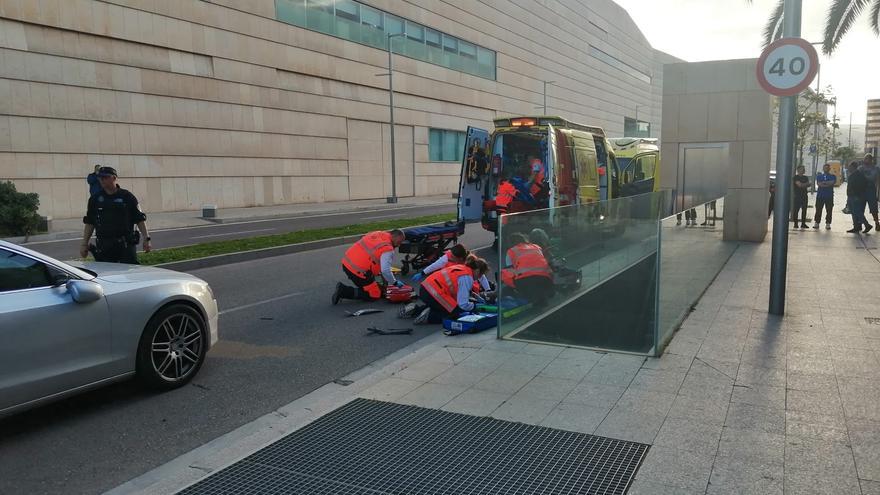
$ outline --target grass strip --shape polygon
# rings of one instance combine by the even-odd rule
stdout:
[[[281,246],[365,233],[378,230],[387,230],[412,226],[443,222],[456,219],[453,213],[446,213],[419,217],[349,225],[337,227],[303,230],[280,234],[222,241],[214,241],[195,245],[156,250],[149,253],[139,253],[138,259],[142,265],[153,265],[187,260],[217,255]]]

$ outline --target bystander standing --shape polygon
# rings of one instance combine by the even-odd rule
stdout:
[[[836,176],[831,173],[831,167],[829,163],[824,164],[822,173],[818,174],[816,178],[817,194],[816,192],[815,212],[813,228],[818,229],[822,219],[823,207],[825,210],[825,228],[830,230],[832,221],[832,216],[834,193],[834,187],[836,183]]]
[[[808,195],[808,190],[810,182],[809,178],[805,174],[805,166],[798,166],[794,177],[793,184],[792,220],[794,223],[794,228],[798,228],[798,213],[800,210],[800,229],[807,229],[806,219],[807,215]]]

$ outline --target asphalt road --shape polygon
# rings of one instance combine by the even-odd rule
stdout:
[[[313,229],[418,217],[436,214],[455,212],[456,205],[443,205],[391,208],[313,215],[290,218],[248,221],[165,230],[150,230],[154,249],[169,248],[222,240],[228,240],[285,233],[309,229]],[[27,243],[28,248],[62,260],[78,258],[80,238]]]
[[[382,302],[373,304],[348,301],[332,307],[329,297],[336,281],[344,281],[339,262],[344,246],[336,247],[193,271],[211,284],[220,305],[220,343],[212,350],[198,376],[188,386],[162,395],[144,391],[133,382],[119,384],[0,420],[0,493],[84,494],[99,493],[116,486],[232,430],[438,330],[438,326],[415,326],[413,336],[368,336],[365,327],[373,325],[398,328],[405,322],[395,317],[397,306]],[[462,241],[474,248],[492,243],[489,234],[471,225]],[[385,309],[384,313],[348,319],[344,312],[367,307]],[[303,218],[296,228],[282,222],[279,227],[290,230],[311,224]],[[354,213],[339,218],[339,224],[353,222]],[[405,215],[426,214],[409,211]]]

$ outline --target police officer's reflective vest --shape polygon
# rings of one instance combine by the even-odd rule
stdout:
[[[468,266],[461,264],[448,266],[428,276],[422,285],[427,291],[445,309],[451,313],[458,305],[457,297],[460,277],[467,276],[474,277],[473,270]]]
[[[535,244],[525,243],[521,243],[514,246],[507,251],[507,255],[511,261],[511,267],[503,269],[501,274],[502,282],[509,286],[515,286],[515,281],[528,277],[539,276],[552,279],[552,271],[540,247]]]
[[[362,277],[366,278],[367,274],[371,273],[375,276],[381,272],[381,268],[380,257],[386,252],[393,251],[393,247],[390,233],[382,231],[375,231],[367,234],[361,239],[352,245],[345,253],[342,259],[342,264],[350,271]]]

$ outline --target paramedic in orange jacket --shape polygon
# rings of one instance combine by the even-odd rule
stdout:
[[[391,269],[394,251],[406,237],[401,230],[396,229],[388,232],[382,231],[370,232],[350,247],[345,253],[342,259],[342,267],[344,272],[356,287],[348,286],[338,282],[332,298],[333,305],[338,303],[340,299],[358,299],[370,301],[378,300],[383,296],[375,277],[381,274],[388,285],[403,286],[402,282],[396,280]]]
[[[487,273],[489,268],[487,262],[470,254],[464,264],[450,265],[430,275],[420,287],[419,299],[424,302],[424,306],[419,307],[414,313],[418,314],[414,320],[414,324],[441,323],[444,318],[457,319],[461,314],[472,311],[475,305],[470,300],[470,295],[474,280],[479,278]]]
[[[429,275],[441,269],[454,264],[463,264],[470,253],[462,244],[456,244],[442,255],[434,262],[412,276],[412,281],[417,282]],[[493,290],[487,277],[484,274],[474,285],[476,292]]]
[[[513,246],[507,250],[505,265],[501,272],[501,279],[503,284],[513,289],[525,299],[539,307],[544,306],[555,290],[553,283],[553,273],[539,245],[531,243],[523,233],[513,233],[508,244]]]

